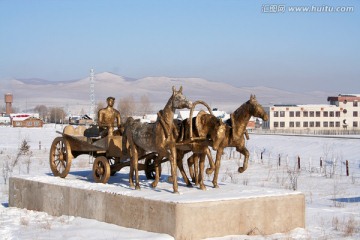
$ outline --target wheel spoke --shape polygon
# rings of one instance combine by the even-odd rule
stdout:
[[[109,161],[106,157],[102,156],[96,158],[94,163],[93,166],[93,175],[95,182],[100,183],[106,183],[108,180],[110,176],[110,166]]]
[[[60,165],[61,161],[57,159],[54,161],[54,162],[57,167]]]
[[[61,161],[63,168],[64,166],[64,170],[66,167],[66,161],[64,160]]]
[[[63,137],[58,137],[56,138],[55,138],[51,146],[50,153],[50,167],[52,171],[55,176],[59,176],[63,178],[66,177],[70,169],[72,157],[70,147],[66,141]]]

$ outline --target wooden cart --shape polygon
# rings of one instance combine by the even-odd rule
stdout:
[[[83,126],[74,127],[70,125],[64,128],[63,132],[57,132],[63,136],[60,136],[55,138],[52,143],[50,151],[50,168],[54,175],[64,178],[68,175],[71,167],[72,160],[80,155],[85,154],[92,156],[96,159],[93,164],[93,177],[95,182],[102,183],[108,183],[109,178],[124,167],[130,166],[130,161],[129,156],[124,155],[122,149],[122,136],[116,135],[107,136],[102,138],[98,136],[87,136],[86,131],[90,130]],[[154,179],[155,173],[153,164],[157,154],[155,153],[150,153],[141,157],[141,160],[145,160],[144,164],[139,163],[139,170],[144,170],[147,178],[150,179]],[[92,130],[96,130],[97,126],[92,126]]]

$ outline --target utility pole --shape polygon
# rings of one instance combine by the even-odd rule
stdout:
[[[91,69],[90,72],[90,110],[89,114],[92,119],[96,118],[95,117],[95,96],[94,91],[95,91],[94,87],[95,83],[94,76],[94,69]]]

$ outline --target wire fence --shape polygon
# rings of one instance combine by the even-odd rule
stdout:
[[[323,135],[327,136],[330,135],[334,136],[343,135],[360,135],[360,130],[354,130],[356,129],[348,130],[344,130],[346,129],[340,130],[333,129],[325,130],[304,129],[303,130],[287,129],[276,129],[272,130],[268,129],[262,129],[258,128],[256,129],[248,129],[248,131],[252,133],[267,134],[283,134],[304,135]]]
[[[337,157],[327,158],[322,157],[318,158],[311,157],[293,156],[263,152],[259,150],[254,149],[250,151],[250,155],[249,162],[255,163],[274,168],[286,168],[290,170],[301,171],[305,171],[311,173],[316,173],[331,178],[335,176],[346,176],[351,177],[355,179],[360,179],[360,160],[354,160],[350,161],[341,159]],[[237,152],[235,148],[228,148],[224,151],[224,155],[222,157],[223,160],[234,159],[239,159],[243,160],[244,156]]]

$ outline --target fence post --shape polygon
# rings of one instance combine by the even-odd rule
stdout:
[[[281,155],[279,154],[278,165],[280,168],[281,164]]]
[[[322,168],[323,163],[322,162],[322,158],[320,158],[320,168]]]
[[[298,156],[298,168],[300,171],[300,156]]]
[[[41,141],[39,141],[39,150],[41,150]]]
[[[348,160],[346,160],[346,175],[349,176],[349,167]]]

